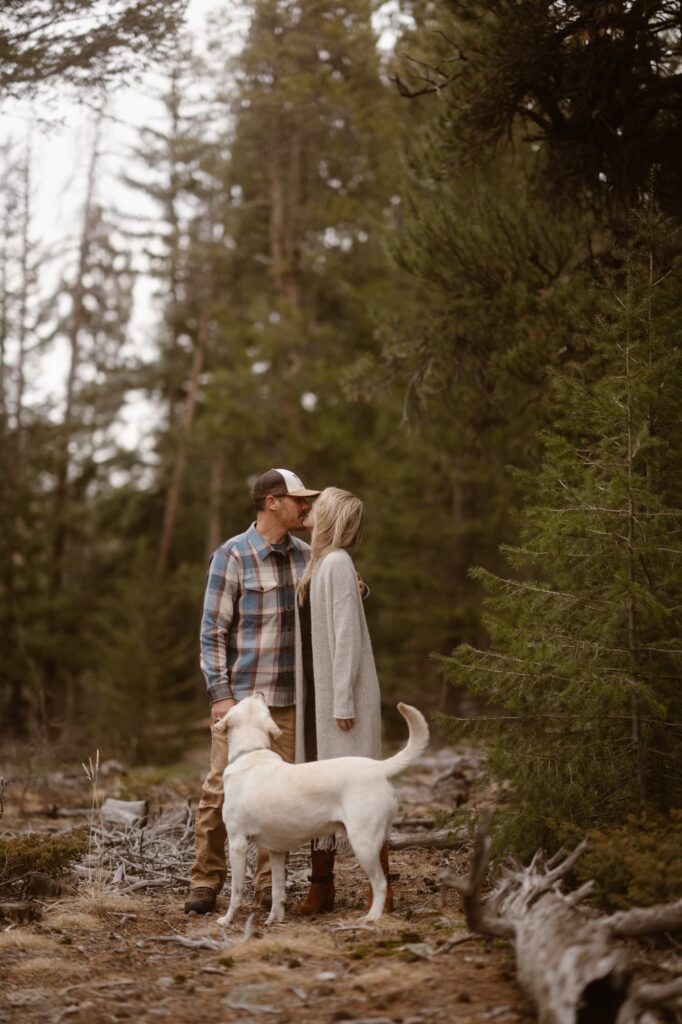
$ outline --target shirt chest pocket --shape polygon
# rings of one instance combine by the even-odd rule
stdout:
[[[242,603],[242,616],[244,623],[256,625],[266,619],[276,615],[279,609],[278,604],[278,590],[279,580],[274,576],[248,575],[244,577]]]

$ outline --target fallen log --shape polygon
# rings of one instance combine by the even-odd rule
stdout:
[[[603,916],[580,904],[592,887],[590,882],[572,893],[561,892],[561,881],[587,847],[584,842],[558,863],[556,857],[547,862],[539,851],[528,867],[507,871],[498,886],[484,899],[481,894],[490,851],[490,813],[484,816],[474,842],[469,874],[465,879],[448,872],[442,878],[443,887],[457,890],[463,897],[466,920],[471,932],[509,939],[515,947],[518,981],[537,1009],[540,1024],[652,1024],[663,1019],[655,1015],[656,1008],[672,1010],[682,1005],[682,995],[675,979],[672,984],[648,984],[635,976],[635,965],[625,951],[613,944],[614,938],[682,929],[682,902]]]
[[[0,902],[0,923],[13,925],[24,924],[40,920],[43,915],[43,910],[40,904],[32,900],[24,900],[22,901],[10,901]]]
[[[464,830],[444,829],[429,832],[409,833],[391,832],[389,836],[389,846],[396,851],[410,848],[460,849],[469,845],[470,839]]]

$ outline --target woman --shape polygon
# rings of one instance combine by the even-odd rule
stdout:
[[[312,526],[312,556],[298,584],[300,639],[297,653],[296,706],[296,760],[300,762],[344,756],[381,757],[381,722],[379,685],[363,607],[360,586],[352,557],[361,540],[364,510],[362,502],[349,492],[330,487],[320,494],[305,525]],[[297,909],[300,914],[309,915],[332,910],[334,906],[334,875],[335,843],[322,840],[311,845],[311,890]],[[388,850],[385,842],[381,852],[381,863],[388,880]],[[392,911],[392,891],[389,881],[385,907],[387,912]]]

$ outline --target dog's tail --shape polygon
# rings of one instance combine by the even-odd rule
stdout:
[[[415,707],[398,702],[397,709],[407,722],[409,730],[409,738],[405,747],[395,755],[382,762],[387,777],[389,778],[401,772],[420,757],[427,747],[429,739],[429,729],[423,714]]]

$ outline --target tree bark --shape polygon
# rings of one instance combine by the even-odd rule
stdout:
[[[285,241],[286,263],[285,291],[292,306],[296,311],[300,310],[302,301],[300,273],[301,239],[305,197],[304,183],[305,133],[305,121],[304,110],[301,106],[296,113],[293,132],[291,138],[289,160],[290,169],[289,178],[289,214]]]
[[[166,499],[157,563],[157,575],[161,579],[167,571],[185,473],[190,439],[195,416],[201,374],[203,369],[209,321],[208,312],[205,307],[200,315],[195,342],[181,430]]]
[[[287,293],[286,283],[285,210],[285,196],[282,164],[281,111],[274,107],[271,118],[270,147],[268,161],[268,171],[270,198],[270,240],[272,273],[275,292],[279,297],[286,297]]]
[[[86,323],[85,296],[85,277],[87,272],[93,220],[96,176],[99,157],[99,135],[100,127],[98,123],[90,158],[75,280],[72,292],[72,302],[68,333],[69,357],[64,412],[57,442],[54,497],[53,502],[53,527],[51,583],[53,597],[59,596],[63,584],[65,553],[68,531],[69,472],[69,446],[72,438],[75,414],[76,390],[81,357],[81,333]]]
[[[208,560],[220,544],[222,540],[222,491],[224,479],[225,457],[223,451],[219,451],[214,454],[211,463],[211,470],[209,490],[209,506],[206,554]]]
[[[645,1019],[654,1024],[655,1017],[642,1018],[643,1005],[676,1005],[680,993],[670,985],[648,986],[635,976],[635,966],[625,950],[613,945],[614,937],[682,929],[682,902],[603,917],[579,904],[592,888],[592,882],[569,894],[561,892],[561,881],[588,845],[584,843],[557,865],[537,853],[528,867],[509,872],[487,899],[480,897],[486,870],[490,843],[488,832],[490,819],[488,814],[482,821],[474,844],[469,877],[462,879],[447,873],[442,884],[462,893],[467,923],[473,932],[512,939],[514,945],[519,983],[536,1008],[540,1024],[643,1024]]]

